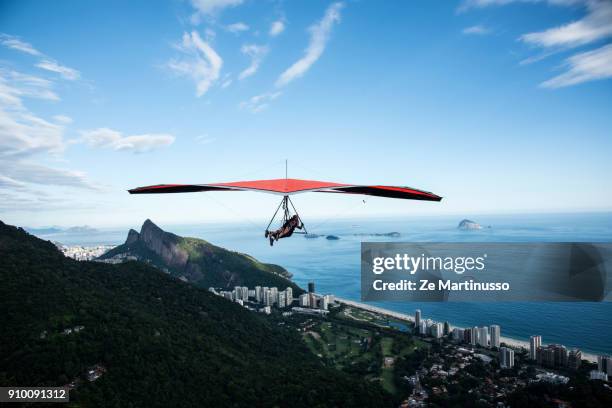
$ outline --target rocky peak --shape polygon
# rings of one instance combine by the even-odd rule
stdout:
[[[137,239],[144,242],[145,246],[163,258],[167,264],[173,266],[184,266],[188,259],[188,255],[186,251],[179,248],[178,243],[180,239],[179,237],[171,233],[166,232],[156,225],[148,218],[143,224]]]
[[[136,231],[134,229],[130,229],[128,233],[127,240],[126,238],[125,244],[128,245],[129,245],[139,240],[140,236],[140,234]]]

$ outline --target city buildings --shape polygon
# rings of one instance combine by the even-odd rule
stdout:
[[[608,374],[604,372],[596,370],[591,370],[589,376],[590,380],[595,380],[608,381]]]
[[[557,368],[566,367],[568,360],[568,354],[567,349],[565,346],[557,344],[551,344],[545,347],[540,347],[538,353],[537,358],[538,364],[539,364],[545,367]]]
[[[477,328],[477,336],[476,343],[481,346],[484,347],[488,347],[489,345],[489,329],[487,326],[483,326],[485,327]]]
[[[490,328],[490,347],[500,348],[500,339],[501,329],[499,325],[491,325]]]
[[[542,345],[542,337],[539,335],[534,335],[530,337],[530,347],[529,358],[532,360],[537,360],[537,355],[538,347],[539,349]]]
[[[582,354],[580,350],[578,349],[573,349],[569,352],[568,357],[567,367],[570,369],[576,370],[580,367],[582,360]]]
[[[419,332],[420,328],[421,318],[421,311],[420,309],[416,309],[415,314],[415,331],[418,332]]]
[[[608,374],[608,375],[612,375],[612,356],[607,356],[601,355],[597,357],[598,367],[598,371],[601,372]]]
[[[514,366],[514,350],[511,349],[506,347],[501,347],[499,350],[499,360],[501,368],[513,368]]]

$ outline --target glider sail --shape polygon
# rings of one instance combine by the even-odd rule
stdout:
[[[250,191],[277,194],[285,196],[301,193],[312,192],[358,194],[381,197],[403,199],[431,201],[441,201],[442,197],[430,192],[402,186],[366,185],[354,185],[320,181],[282,178],[284,179],[262,180],[207,184],[165,184],[140,187],[129,190],[129,194],[160,194],[217,191]]]

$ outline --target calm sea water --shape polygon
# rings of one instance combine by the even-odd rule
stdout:
[[[164,229],[181,235],[201,238],[219,246],[253,255],[262,261],[281,265],[293,273],[295,282],[305,288],[308,281],[314,281],[318,293],[330,293],[349,299],[360,300],[360,241],[430,242],[612,242],[612,213],[592,214],[480,216],[474,219],[486,228],[478,231],[460,231],[456,228],[460,219],[453,217],[433,217],[355,220],[346,220],[324,223],[309,232],[337,235],[340,239],[332,241],[324,238],[306,239],[302,234],[278,242],[272,249],[263,236],[263,226],[229,224],[185,225],[159,225]],[[376,305],[401,312],[412,314],[416,308],[421,308],[424,317],[440,321],[448,321],[457,326],[476,326],[499,324],[503,335],[526,341],[530,335],[541,334],[545,343],[560,343],[594,353],[612,353],[612,303],[437,303],[385,303]],[[123,242],[127,234],[127,230],[106,230],[91,234],[59,234],[42,237],[71,245],[118,244]],[[402,234],[399,238],[379,237],[370,234],[394,232]],[[316,220],[310,225],[317,226]]]

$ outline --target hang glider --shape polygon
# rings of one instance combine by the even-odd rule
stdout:
[[[442,197],[433,193],[409,187],[399,186],[373,185],[355,185],[321,181],[284,178],[283,179],[261,180],[206,184],[163,184],[140,187],[129,190],[129,194],[163,194],[226,191],[243,191],[260,192],[281,195],[283,198],[266,229],[265,237],[270,239],[271,245],[280,238],[288,237],[292,235],[296,229],[303,230],[303,233],[307,233],[303,223],[296,210],[289,196],[297,194],[310,192],[325,193],[356,194],[388,198],[429,201],[441,201]],[[270,231],[270,226],[281,208],[283,209],[282,226],[278,230]],[[291,216],[291,208],[295,214]]]
[[[272,180],[262,180],[207,184],[165,184],[140,187],[129,190],[129,194],[156,194],[219,191],[253,191],[283,195],[290,195],[308,192],[343,193],[352,194],[359,194],[382,197],[404,199],[432,201],[439,201],[443,198],[432,193],[408,187],[376,185],[353,185],[311,180],[289,179],[274,179]]]

